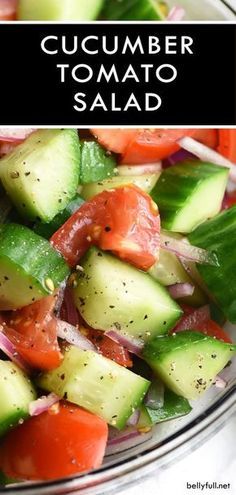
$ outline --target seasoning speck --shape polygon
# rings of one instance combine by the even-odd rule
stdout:
[[[19,178],[20,175],[18,171],[14,171],[10,173],[10,177],[13,179]]]

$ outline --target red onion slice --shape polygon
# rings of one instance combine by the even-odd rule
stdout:
[[[137,176],[151,174],[156,174],[161,172],[162,168],[161,162],[156,162],[158,163],[150,163],[134,166],[136,165],[122,165],[117,167],[119,177],[120,176]]]
[[[144,401],[146,406],[147,406],[152,409],[156,410],[163,407],[164,405],[164,387],[163,383],[158,380],[154,379],[151,384]]]
[[[60,320],[58,320],[57,325],[57,336],[62,339],[66,340],[69,343],[81,349],[86,350],[91,350],[97,352],[96,348],[91,341],[86,338],[77,328],[70,324],[64,321]]]
[[[65,280],[60,286],[57,292],[56,303],[55,302],[54,314],[57,316],[59,316],[62,305],[64,298],[64,294],[66,286],[67,281]]]
[[[206,305],[199,308],[198,308],[192,313],[188,315],[187,314],[182,317],[180,321],[176,326],[173,332],[178,331],[187,330],[193,328],[196,324],[198,325],[210,320],[211,316],[210,313],[210,309],[208,305]]]
[[[140,414],[140,410],[136,409],[132,415],[131,415],[127,421],[127,425],[130,426],[136,426],[139,420]]]
[[[235,164],[230,161],[214,150],[197,141],[190,137],[183,137],[177,142],[181,147],[197,156],[200,160],[209,162],[221,166],[229,168],[229,176],[232,181],[236,183],[236,168]]]
[[[0,350],[5,354],[17,365],[24,371],[28,373],[29,372],[29,368],[27,364],[17,351],[16,348],[9,338],[2,332],[3,326],[0,332]]]
[[[197,157],[191,153],[183,149],[181,149],[175,153],[171,155],[163,161],[163,165],[164,169],[166,167],[172,166],[182,161],[196,159]]]
[[[119,332],[114,330],[110,330],[105,332],[105,335],[116,342],[124,347],[130,352],[139,356],[144,346],[144,342],[140,339],[136,339],[131,337],[127,337],[123,335]]]
[[[114,435],[113,438],[109,438],[107,445],[106,452],[106,456],[112,455],[116,453],[119,453],[142,444],[147,441],[152,437],[152,431],[144,432],[139,431],[136,429],[132,429],[128,428],[128,429],[122,432],[115,433],[115,437]]]
[[[29,404],[29,412],[30,416],[37,416],[41,414],[46,411],[60,400],[59,396],[53,393],[51,393],[47,396],[43,396],[33,401]]]
[[[168,15],[166,20],[169,21],[182,21],[185,15],[185,10],[183,7],[179,6],[174,6],[170,11]]]
[[[215,379],[215,382],[212,384],[214,385],[218,388],[222,389],[226,388],[227,384],[227,382],[219,376],[217,375]]]
[[[187,259],[195,262],[201,264],[207,264],[213,266],[219,266],[217,258],[215,254],[210,252],[206,250],[192,245],[188,242],[186,238],[180,239],[176,239],[163,233],[161,235],[161,248],[168,251],[175,253],[178,257]]]
[[[195,286],[189,283],[177,283],[175,284],[169,285],[167,288],[171,297],[174,299],[178,299],[183,297],[192,296],[195,288],[193,287]]]
[[[12,127],[14,128],[0,128],[0,141],[13,142],[17,141],[21,141],[23,140],[34,131],[37,129],[29,128],[16,128]]]
[[[67,321],[69,323],[74,326],[79,325],[79,314],[73,300],[71,291],[70,287],[66,287],[64,291],[64,298],[62,307],[63,307],[64,312],[62,318],[62,319]]]
[[[15,149],[16,145],[17,145],[21,142],[8,142],[0,141],[0,158],[5,155],[9,153]]]
[[[139,437],[141,434],[138,430],[134,429],[136,430],[126,432],[122,432],[116,436],[108,440],[107,446],[108,445],[118,445],[122,443],[123,442],[125,442],[130,439]]]

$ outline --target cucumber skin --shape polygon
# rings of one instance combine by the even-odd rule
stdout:
[[[154,410],[147,406],[143,404],[140,409],[141,413],[140,418],[138,424],[138,428],[146,427],[159,423],[180,417],[188,414],[191,412],[192,408],[189,403],[188,400],[183,397],[179,396],[170,390],[165,388],[164,399],[164,405],[158,409]]]
[[[95,141],[85,141],[81,143],[81,150],[80,173],[80,184],[86,184],[96,182],[98,182],[115,175],[115,171],[116,163],[113,157],[108,155],[106,151]]]
[[[185,206],[191,197],[191,196],[199,187],[205,181],[213,176],[220,175],[225,175],[225,184],[228,176],[228,169],[209,163],[205,163],[197,161],[191,160],[189,161],[185,161],[168,168],[163,171],[159,180],[151,193],[152,199],[157,203],[160,213],[162,221],[162,227],[167,230],[176,230],[173,226],[177,216]],[[186,228],[180,232],[190,232],[197,225],[191,226],[191,229]],[[205,205],[200,205],[201,207]]]
[[[7,477],[4,473],[0,471],[0,487],[3,486],[10,485],[8,484],[18,483],[18,480],[11,478]]]
[[[228,320],[233,323],[236,323],[236,301],[235,297],[236,277],[236,259],[235,255],[236,249],[236,205],[231,208],[224,211],[212,219],[201,225],[187,237],[192,244],[216,253],[219,263],[219,267],[203,265],[197,265],[197,269],[211,293],[214,297],[219,307],[223,312]]]
[[[158,337],[147,343],[144,349],[142,356],[148,359],[147,361],[154,359],[158,360],[160,362],[165,358],[166,354],[180,350],[185,346],[189,347],[193,344],[197,344],[200,342],[205,342],[214,343],[214,345],[218,345],[219,349],[223,347],[230,349],[234,352],[235,350],[235,346],[221,341],[208,336],[202,333],[189,330],[184,330],[186,331],[176,333],[174,336],[166,336]]]
[[[156,0],[106,0],[103,11],[103,15],[106,19],[111,20],[150,20],[156,21],[159,20],[164,20],[165,17],[163,13]]]
[[[53,218],[51,222],[47,223],[43,223],[38,221],[34,226],[34,232],[39,235],[47,239],[49,239],[70,217],[74,212],[80,208],[84,201],[78,193],[71,202],[66,206],[64,210],[60,212]]]
[[[10,153],[0,160],[0,178],[7,193],[23,219],[31,221],[39,219],[45,222],[50,222],[55,215],[64,208],[76,193],[79,182],[79,174],[80,148],[78,135],[75,129],[42,129],[32,133],[24,142],[20,144]],[[67,183],[61,183],[60,170],[57,174],[55,168],[52,168],[52,160],[55,167],[58,162],[62,172],[65,167],[65,164],[69,163],[67,175]],[[18,177],[13,175],[18,173]],[[55,178],[52,181],[51,176]],[[60,180],[58,184],[58,176]]]
[[[69,268],[64,260],[50,244],[49,242],[36,234],[26,227],[18,224],[6,224],[0,226],[0,260],[6,258],[13,264],[18,266],[35,279],[42,296],[52,294],[45,283],[46,278],[50,278],[53,282],[56,289],[70,273]]]
[[[145,345],[142,356],[167,387],[177,394],[189,399],[195,400],[211,386],[216,375],[221,371],[236,352],[236,345],[232,345],[213,338],[201,333],[189,330],[186,330],[171,336],[156,338]]]

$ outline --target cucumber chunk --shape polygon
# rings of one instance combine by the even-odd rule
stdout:
[[[158,262],[153,265],[149,271],[149,273],[153,278],[157,280],[165,286],[166,286],[178,283],[187,283],[194,284],[194,291],[192,296],[184,297],[178,301],[191,305],[196,306],[200,306],[206,304],[207,300],[206,296],[202,290],[193,281],[185,270],[175,254],[164,250],[160,248],[160,253]]]
[[[87,200],[100,193],[100,192],[118,187],[122,187],[126,185],[133,184],[148,193],[150,193],[156,184],[159,178],[160,174],[147,174],[145,175],[123,177],[125,176],[117,176],[110,178],[112,179],[107,179],[97,183],[93,183],[84,185],[81,192],[81,196],[86,200]]]
[[[151,20],[155,21],[158,20],[162,20],[165,18],[163,5],[157,0],[106,0],[103,11],[103,14],[106,19],[113,20]]]
[[[103,0],[19,0],[17,16],[19,20],[47,20],[51,21],[84,20],[94,20],[98,15],[103,4]]]
[[[231,345],[197,332],[188,331],[184,331],[172,336],[166,336],[157,338],[146,344],[143,353],[143,357],[154,371],[173,392],[188,399],[196,399],[206,391],[214,381],[215,377],[225,366],[232,357],[236,350],[236,346]]]
[[[29,414],[28,410],[30,402],[36,398],[36,394],[33,385],[29,379],[16,364],[9,361],[4,361],[0,360],[0,395],[1,399],[0,416],[0,437],[4,434],[12,427],[18,424],[20,420],[25,419]]]
[[[0,160],[0,178],[4,187],[23,218],[30,220],[40,219],[44,222],[49,222],[59,211],[63,210],[68,203],[74,196],[77,190],[79,178],[80,146],[77,131],[72,129],[67,129],[63,130],[59,129],[45,130],[46,129],[33,132],[23,143],[19,145],[10,153]]]
[[[63,361],[60,367],[54,370],[40,376],[38,383],[41,388],[51,391],[73,403],[78,405],[99,416],[116,428],[121,429],[125,426],[128,419],[134,410],[139,407],[148,389],[150,382],[112,361],[93,351],[85,351],[73,346],[69,346],[66,350]]]
[[[80,183],[85,184],[102,181],[104,179],[106,179],[115,175],[115,171],[116,163],[115,159],[95,141],[85,141],[81,143],[81,152],[80,175]]]
[[[228,178],[229,169],[218,166],[214,164],[190,160],[178,164],[168,168],[163,171],[160,178],[151,194],[152,198],[157,204],[159,208],[162,221],[162,228],[176,232],[188,233],[206,220],[216,215],[220,210]]]
[[[235,296],[236,278],[236,259],[235,255],[236,249],[236,206],[224,211],[211,220],[206,222],[200,226],[188,237],[190,242],[195,245],[206,249],[215,253],[219,262],[219,267],[203,265],[197,265],[197,269],[210,292],[215,299],[218,305],[225,315],[227,319],[233,323],[236,323],[236,300]]]
[[[48,223],[43,223],[39,221],[34,225],[34,231],[39,235],[47,239],[49,239],[67,220],[74,212],[80,208],[84,201],[78,193],[73,200],[66,206],[64,210],[60,212]]]
[[[124,335],[142,339],[146,341],[157,335],[165,333],[173,327],[182,314],[181,308],[173,301],[164,287],[147,274],[109,254],[103,252],[95,248],[91,248],[80,263],[84,271],[77,274],[77,287],[73,289],[73,294],[75,303],[82,316],[92,328],[104,330],[118,330]]]
[[[138,424],[138,428],[150,427],[158,423],[173,419],[186,415],[190,413],[192,409],[187,399],[175,394],[172,390],[165,389],[164,398],[164,406],[154,410],[149,407],[142,404],[140,408],[140,416]]]
[[[25,226],[14,224],[6,224],[0,226],[0,310],[7,310],[16,309],[27,305],[53,292],[65,279],[69,274],[69,269],[64,260],[50,244],[50,243],[33,232]]]

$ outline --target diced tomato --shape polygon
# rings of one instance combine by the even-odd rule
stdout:
[[[214,129],[128,129],[92,129],[91,131],[101,144],[107,149],[114,152],[122,154],[121,160],[121,164],[140,164],[158,161],[178,151],[181,147],[175,142],[183,136],[191,136],[198,140],[207,146],[214,148],[218,145],[218,131]]]
[[[17,0],[0,0],[0,21],[6,21],[15,20],[16,18],[16,14]]]
[[[236,164],[236,129],[220,129],[219,132],[219,141],[218,152]]]
[[[91,129],[91,131],[94,136],[102,146],[104,146],[107,150],[112,151],[116,153],[124,153],[131,140],[133,140],[138,133],[138,129]]]
[[[52,296],[48,296],[28,306],[16,311],[10,313],[10,315],[7,319],[7,325],[3,328],[6,334],[14,344],[19,353],[31,367],[44,370],[49,370],[58,367],[62,359],[62,354],[61,354],[57,339],[56,327],[57,321],[53,314],[56,299]]]
[[[215,321],[211,320],[210,315],[203,309],[201,312],[201,308],[197,309],[184,304],[185,305],[181,305],[183,310],[184,310],[184,314],[179,322],[174,329],[170,332],[171,334],[176,333],[182,331],[189,330],[198,331],[207,335],[226,342],[232,343],[232,341],[228,335]]]
[[[91,244],[98,245],[101,249],[111,251],[121,258],[144,270],[147,270],[154,264],[158,257],[160,242],[160,220],[158,209],[149,196],[138,188],[134,186],[126,186],[103,192],[83,204],[51,238],[51,242],[56,249],[62,254],[70,266],[74,266],[89,247]]]
[[[8,433],[1,444],[0,453],[0,462],[2,471],[9,477],[21,480],[47,480],[60,478],[98,468],[102,463],[108,435],[108,427],[104,420],[72,404],[60,403],[57,411],[50,410],[26,420],[23,424]]]
[[[231,339],[228,335],[215,321],[211,320],[210,320],[198,325],[198,330],[199,330],[209,336],[214,337],[219,340],[221,340],[225,342],[232,343]]]
[[[235,191],[231,193],[226,193],[224,197],[222,205],[222,209],[226,209],[230,208],[236,204],[236,191]]]
[[[212,130],[202,129],[145,129],[139,131],[139,132],[130,143],[122,157],[121,163],[126,164],[139,164],[153,162],[161,160],[178,151],[180,147],[176,141],[185,136],[190,136],[209,146],[215,145],[217,144],[216,131]]]
[[[180,146],[175,142],[183,136],[194,134],[192,130],[184,129],[141,129],[130,143],[126,149],[125,153],[122,153],[121,164],[138,164],[156,162],[174,153],[180,149]]]
[[[193,138],[210,148],[215,149],[217,148],[219,141],[219,131],[216,129],[196,129],[195,128]]]
[[[85,334],[88,339],[92,341],[102,355],[114,361],[120,365],[126,367],[132,367],[133,363],[129,353],[127,349],[126,349],[121,345],[115,342],[107,336],[103,334],[105,333],[99,330],[95,330],[91,328],[84,328],[84,329],[80,327],[80,329]]]

